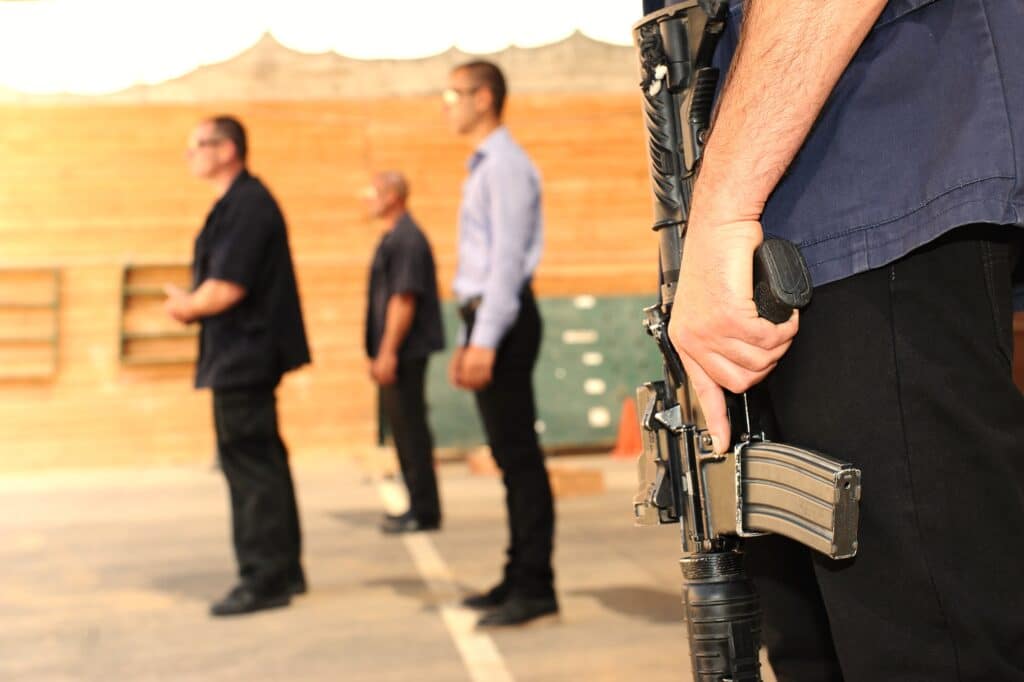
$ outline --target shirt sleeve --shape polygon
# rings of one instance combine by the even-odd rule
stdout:
[[[428,254],[426,244],[414,235],[408,235],[397,241],[390,256],[388,268],[388,279],[389,291],[393,294],[409,294],[421,296],[427,293],[427,287],[425,281],[428,269],[427,264]]]
[[[519,293],[525,279],[527,252],[539,212],[539,188],[528,164],[518,159],[488,166],[485,177],[489,196],[489,222],[491,230],[491,246],[489,254],[488,272],[481,303],[476,315],[469,344],[489,348],[497,348],[505,334],[515,321],[520,309]]]
[[[219,238],[211,256],[208,277],[233,282],[250,292],[258,280],[261,267],[275,228],[281,219],[272,203],[255,200],[246,201],[242,198],[224,222],[226,233]]]

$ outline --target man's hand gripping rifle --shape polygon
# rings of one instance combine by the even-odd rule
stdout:
[[[711,110],[720,73],[711,65],[714,49],[725,25],[728,3],[709,0],[690,0],[648,15],[633,28],[639,52],[655,209],[654,229],[660,237],[660,303],[645,310],[645,325],[664,357],[665,379],[638,388],[638,403],[644,446],[639,462],[639,487],[633,505],[638,525],[679,522],[682,536],[684,588],[683,594],[694,679],[700,682],[759,682],[760,609],[758,596],[744,571],[740,539],[774,531],[835,559],[855,556],[861,471],[823,454],[768,440],[770,413],[754,389],[742,395],[727,395],[732,441],[724,454],[716,454],[677,354],[669,340],[668,333],[694,181],[710,126]],[[786,240],[766,240],[754,254],[754,298],[761,316],[779,324],[810,301],[810,277],[800,252]]]

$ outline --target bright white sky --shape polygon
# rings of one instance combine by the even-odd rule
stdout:
[[[267,32],[288,48],[307,53],[333,52],[356,59],[419,58],[436,54],[454,46],[471,53],[491,53],[510,46],[533,47],[563,40],[577,29],[597,41],[630,45],[630,25],[640,18],[641,4],[638,0],[37,0],[20,2],[0,2],[0,85],[30,93],[102,94],[117,91],[138,83],[157,83],[186,74],[202,65],[227,60],[248,48]]]

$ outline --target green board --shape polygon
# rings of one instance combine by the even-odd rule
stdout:
[[[655,343],[642,328],[642,309],[653,302],[653,296],[582,296],[571,298],[543,298],[538,302],[543,322],[543,335],[540,356],[534,372],[534,383],[538,409],[537,429],[544,447],[601,447],[611,445],[615,441],[623,400],[635,397],[636,386],[661,376],[660,358]],[[470,447],[484,443],[483,432],[471,393],[455,389],[447,383],[447,368],[458,328],[458,320],[454,304],[449,302],[442,306],[448,349],[431,357],[427,375],[428,418],[438,447]],[[382,434],[386,434],[388,428],[381,422]]]

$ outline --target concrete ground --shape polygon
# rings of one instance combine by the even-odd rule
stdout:
[[[460,593],[489,586],[498,576],[506,535],[500,480],[473,474],[459,461],[440,466],[446,525],[441,532],[396,538],[381,536],[375,526],[386,504],[397,505],[399,487],[354,462],[297,462],[296,476],[305,537],[305,564],[311,592],[287,608],[231,619],[211,619],[206,610],[233,582],[225,486],[218,471],[196,468],[4,474],[0,480],[0,680],[118,681],[123,680],[332,680],[419,681],[690,680],[679,594],[675,528],[636,529],[630,519],[634,463],[609,457],[556,457],[557,465],[603,471],[605,493],[559,499],[555,573],[563,612],[560,622],[486,634],[474,632],[472,614],[456,606]]]

